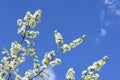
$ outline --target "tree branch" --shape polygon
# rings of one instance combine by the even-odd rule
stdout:
[[[20,43],[23,47],[23,43],[26,37],[26,33],[24,33],[24,35],[23,35]],[[10,80],[10,78],[12,74],[10,73],[9,72],[7,80]],[[30,29],[30,27],[26,27],[25,32]],[[22,50],[20,50],[17,55],[17,57],[18,57],[21,51]],[[12,60],[14,59],[12,58],[11,56]],[[10,61],[9,62],[10,64]]]
[[[53,56],[51,60],[49,61],[51,61],[55,58],[57,54],[61,52],[62,50],[59,45],[58,48],[56,52],[55,51],[55,56]],[[36,77],[40,75],[46,68],[43,68],[37,75],[33,76],[30,80],[32,80]],[[48,64],[48,66],[49,66],[49,65]]]

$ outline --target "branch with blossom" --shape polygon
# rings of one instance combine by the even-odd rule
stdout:
[[[37,50],[34,48],[33,47],[35,44],[35,42],[31,40],[39,35],[39,31],[34,31],[34,29],[39,21],[40,23],[41,13],[42,13],[41,10],[36,10],[34,14],[28,11],[25,16],[24,19],[18,19],[17,21],[19,28],[17,33],[21,36],[21,40],[20,42],[16,41],[14,41],[11,43],[11,47],[9,52],[6,48],[3,48],[2,53],[4,56],[1,61],[0,66],[0,80],[34,80],[38,77],[41,79],[39,80],[44,80],[45,77],[49,77],[49,73],[48,73],[44,70],[49,67],[53,67],[62,63],[61,59],[57,58],[57,55],[61,53],[65,53],[69,51],[73,48],[75,48],[80,45],[87,36],[86,34],[83,34],[82,37],[80,37],[74,40],[70,43],[64,43],[63,37],[62,36],[60,32],[56,30],[54,31],[55,41],[58,47],[57,51],[53,50],[50,51],[45,53],[41,63],[40,63],[37,55],[36,54]],[[96,62],[91,66],[87,68],[89,69],[82,72],[83,76],[82,76],[81,80],[98,80],[99,75],[94,73],[95,70],[100,70],[103,65],[105,64],[108,59],[108,57],[106,56],[101,60]],[[33,58],[34,63],[33,64],[33,70],[31,71],[30,69],[25,72],[24,76],[19,75],[19,65],[25,62],[27,56],[31,56],[29,57]],[[66,79],[71,80],[75,80],[75,76],[74,78],[75,73],[74,68],[71,67],[66,74]],[[13,78],[10,76],[14,75],[15,77]]]

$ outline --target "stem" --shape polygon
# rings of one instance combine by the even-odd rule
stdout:
[[[22,40],[20,44],[22,45],[24,40],[26,36],[25,33],[22,38]]]
[[[21,43],[19,44],[23,45],[23,42],[26,37],[26,33],[24,33],[24,35],[22,37]],[[29,25],[27,28],[26,26],[25,32],[29,30],[30,29]]]
[[[23,37],[22,35],[22,39],[20,43],[23,47],[23,43],[26,37],[26,33],[24,33]],[[10,78],[12,74],[13,73],[9,73],[7,80],[10,80]],[[29,30],[30,28],[31,27],[26,27],[25,31]],[[17,57],[18,57],[21,51],[19,51],[17,55]],[[13,61],[14,58],[11,57]],[[10,61],[9,62],[10,64]]]
[[[41,74],[44,70],[43,68],[37,75],[33,76],[30,80],[32,80],[36,77],[40,75],[40,72]]]
[[[22,39],[20,43],[23,47],[23,43],[26,37],[26,33],[24,33],[23,37],[22,35]],[[26,27],[25,32],[30,29],[30,27]],[[18,57],[21,51],[19,51],[19,53],[17,54],[17,58]]]
[[[58,54],[59,53],[63,50],[59,47],[61,46],[58,46],[58,48],[56,52],[55,53],[55,57],[54,55],[50,61],[52,61]]]
[[[55,56],[53,56],[51,60],[49,61],[51,61],[55,58],[56,55],[62,51],[60,47],[61,46],[58,46],[58,50],[55,52]],[[36,77],[40,75],[46,68],[43,68],[37,75],[33,76],[30,80],[32,80]],[[49,65],[48,64],[48,66],[49,66]]]
[[[12,74],[10,72],[7,80],[10,80],[10,78]]]

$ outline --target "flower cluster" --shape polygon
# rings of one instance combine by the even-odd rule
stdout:
[[[11,55],[12,57],[16,58],[22,47],[21,44],[20,44],[16,41],[15,41],[11,43],[11,49],[10,47]]]
[[[27,30],[30,28],[35,28],[37,23],[41,22],[40,21],[41,15],[41,10],[37,10],[33,15],[28,11],[27,13],[26,11],[26,14],[24,18],[24,22],[22,19],[18,19],[17,22],[19,26],[18,30],[18,34],[20,34],[24,35],[26,32],[26,35],[29,35],[31,39],[32,38],[35,38],[37,34],[38,36],[39,32],[38,31],[36,32]]]
[[[61,34],[60,35],[60,31],[59,33],[56,29],[54,32],[55,36],[55,40],[57,45],[62,45],[63,43],[63,38]]]
[[[18,31],[18,35],[19,33],[22,37],[22,41],[20,42],[15,41],[11,43],[10,54],[6,48],[3,48],[2,54],[4,55],[3,59],[1,60],[0,69],[0,80],[5,80],[6,77],[6,80],[9,80],[12,74],[14,74],[17,76],[13,79],[16,80],[30,80],[31,78],[31,72],[30,70],[26,71],[24,77],[21,77],[18,73],[19,71],[18,66],[22,63],[26,61],[26,56],[29,55],[33,57],[34,59],[33,58],[34,62],[34,68],[33,73],[39,66],[40,68],[40,66],[37,56],[35,55],[36,51],[36,49],[30,47],[34,45],[34,42],[29,40],[29,39],[26,38],[36,38],[36,37],[39,33],[38,31],[34,31],[32,30],[31,32],[31,28],[35,28],[37,23],[40,22],[41,12],[41,10],[37,10],[33,15],[29,12],[27,12],[24,18],[24,22],[22,19],[18,19],[17,22],[19,26]],[[22,47],[24,46],[26,46],[22,44],[24,43],[28,46],[26,47]],[[37,70],[36,71],[37,73]]]
[[[31,72],[32,71],[28,70],[25,72],[25,76],[23,77],[22,77],[18,74],[16,75],[15,80],[30,80]]]
[[[69,68],[66,74],[66,79],[71,80],[75,80],[75,76],[74,78],[75,73],[74,68],[70,67],[72,68]]]
[[[63,44],[62,49],[63,53],[64,53],[71,50],[71,48],[75,48],[76,47],[82,43],[83,39],[85,39],[87,36],[85,33],[82,37],[75,40],[73,40],[73,42],[69,44]]]
[[[17,22],[20,27],[22,27],[24,23],[28,23],[27,24],[26,26],[31,26],[33,28],[37,25],[35,24],[40,22],[41,14],[41,10],[38,10],[36,11],[35,12],[32,16],[31,12],[27,11],[29,12],[26,12],[26,14],[24,18],[24,21],[27,21],[25,22],[23,22],[21,19],[18,19]]]
[[[39,35],[39,31],[26,31],[26,37],[32,38],[36,38],[37,35]]]
[[[24,40],[28,47],[33,46],[36,44],[34,42],[27,39]]]
[[[7,71],[6,73],[7,65],[9,62],[7,57],[3,57],[2,61],[1,59],[0,70],[0,80],[4,80],[4,78],[8,73]]]
[[[61,64],[61,59],[57,58],[56,57],[58,53],[62,52],[64,53],[71,50],[71,49],[76,47],[80,45],[82,42],[87,36],[85,33],[81,38],[79,38],[74,40],[70,43],[68,44],[64,44],[63,42],[63,38],[61,34],[56,29],[55,33],[54,31],[55,41],[58,46],[58,47],[57,51],[53,50],[47,53],[46,52],[42,61],[41,66],[38,57],[36,54],[37,51],[33,46],[35,43],[29,39],[35,38],[39,33],[39,31],[37,31],[31,30],[36,27],[36,24],[40,22],[41,14],[41,10],[36,10],[34,14],[31,14],[31,12],[26,12],[26,14],[24,18],[24,20],[20,19],[17,20],[17,22],[19,26],[18,30],[18,34],[20,34],[22,38],[20,42],[15,41],[11,43],[11,47],[9,52],[6,48],[3,48],[2,53],[4,56],[1,61],[0,66],[0,80],[11,80],[11,76],[14,80],[35,80],[36,77],[40,77],[40,80],[43,80],[47,75],[49,78],[49,73],[44,70],[49,67],[53,67],[59,64]],[[95,74],[94,71],[97,71],[101,69],[104,64],[105,64],[108,59],[108,57],[106,56],[101,60],[97,61],[93,63],[94,64],[90,66],[87,68],[89,69],[82,72],[82,80],[98,80],[99,76],[99,74]],[[32,57],[33,59],[33,70],[29,70],[29,69],[25,72],[24,76],[20,76],[19,73],[19,68],[18,66],[22,63],[26,61],[26,56]],[[75,73],[74,68],[70,67],[66,74],[66,79],[71,80],[75,80],[75,76],[74,78]],[[13,74],[14,74],[14,78],[13,78]]]
[[[50,65],[53,66],[57,65],[61,63],[61,60],[58,58],[54,59],[56,60],[50,62]]]
[[[50,51],[50,52],[45,54],[44,59],[42,61],[43,68],[45,68],[49,66],[53,66],[57,65],[61,63],[61,60],[58,58],[57,57],[54,61],[53,59],[55,56],[55,51]]]
[[[33,58],[34,62],[34,69],[37,68],[41,67],[40,66],[38,58],[38,56],[34,56],[34,60]]]
[[[17,57],[14,58],[9,55],[6,55],[6,57],[5,55],[1,61],[0,68],[0,77],[1,75],[0,80],[6,80],[4,79],[9,73],[7,72],[9,69],[10,73],[17,74],[16,73],[18,72],[16,68],[17,66],[25,61],[25,57],[21,57],[15,58]],[[7,54],[5,53],[6,51],[6,49],[3,49],[3,53]]]
[[[97,71],[101,69],[104,65],[108,59],[107,55],[106,57],[105,55],[101,60],[94,62],[93,65],[89,66],[87,70],[85,70],[82,72],[82,76],[81,80],[98,80],[99,78],[99,74],[93,72],[96,71]]]
[[[29,55],[34,56],[37,51],[36,49],[32,48],[22,48],[22,52],[23,52],[22,56]]]

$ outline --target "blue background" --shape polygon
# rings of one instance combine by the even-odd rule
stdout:
[[[104,55],[108,55],[110,59],[109,60],[99,73],[100,75],[100,79],[98,80],[119,80],[120,65],[119,60],[120,62],[120,55],[119,57],[120,49],[120,23],[119,21],[120,15],[115,13],[115,11],[112,11],[111,8],[108,8],[109,5],[114,5],[112,4],[105,4],[105,0],[1,0],[0,3],[0,52],[2,52],[2,47],[7,47],[5,48],[9,49],[12,41],[15,40],[20,41],[20,37],[17,33],[18,26],[17,25],[16,20],[20,18],[23,19],[24,15],[25,15],[26,11],[31,11],[33,14],[37,9],[41,9],[42,11],[41,23],[37,25],[36,30],[40,31],[40,35],[35,39],[34,40],[36,43],[35,48],[39,50],[38,51],[37,55],[39,56],[39,60],[41,61],[43,57],[45,52],[48,52],[52,50],[57,49],[57,47],[54,40],[54,30],[56,30],[60,31],[63,36],[64,40],[65,43],[69,43],[73,40],[77,38],[83,36],[81,35],[85,33],[89,36],[84,40],[82,44],[76,48],[65,54],[60,53],[57,57],[62,59],[62,64],[57,66],[53,68],[54,71],[56,76],[56,80],[65,80],[65,76],[66,72],[69,67],[74,67],[76,72],[76,80],[79,80],[81,76],[81,72],[84,70],[95,61],[101,59]],[[32,60],[28,58],[26,64],[20,66],[20,74],[23,75],[26,69],[32,69]],[[102,32],[101,29],[105,29],[105,35],[103,34],[102,36]],[[1,53],[0,56],[0,60],[1,60],[3,56]],[[118,8],[119,10],[119,6],[115,6]],[[119,3],[120,1],[115,0]]]

